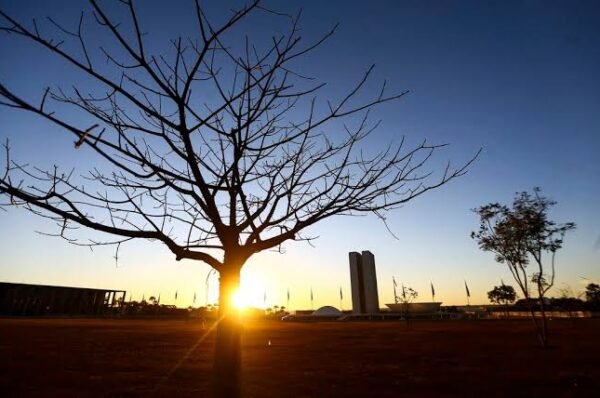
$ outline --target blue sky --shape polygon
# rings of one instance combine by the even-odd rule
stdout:
[[[308,231],[320,237],[313,248],[303,243],[288,243],[285,254],[262,253],[251,259],[244,269],[242,283],[252,287],[254,303],[260,304],[266,289],[269,304],[286,305],[285,292],[290,287],[292,307],[307,307],[311,285],[315,294],[315,305],[328,304],[339,305],[339,286],[345,291],[344,307],[350,307],[347,251],[372,250],[376,258],[381,303],[392,301],[392,276],[417,290],[424,301],[429,299],[429,282],[434,281],[437,297],[446,304],[465,303],[464,280],[468,280],[473,302],[487,302],[485,292],[510,275],[488,253],[480,252],[468,234],[477,227],[477,217],[469,210],[491,201],[510,202],[515,192],[541,186],[545,194],[559,202],[550,215],[558,222],[577,222],[577,230],[569,234],[558,256],[558,288],[568,284],[578,293],[583,277],[600,278],[600,159],[600,14],[597,2],[526,2],[310,1],[294,3],[266,2],[270,6],[290,12],[303,7],[303,37],[316,38],[337,22],[341,24],[335,36],[297,66],[328,84],[321,96],[336,99],[375,62],[375,81],[387,80],[390,89],[411,92],[400,101],[378,108],[374,116],[384,122],[368,144],[368,150],[378,150],[405,135],[411,144],[424,139],[452,144],[431,165],[436,168],[448,161],[462,163],[483,147],[483,153],[467,175],[390,213],[388,219],[396,240],[375,217],[330,219]],[[136,242],[122,246],[116,266],[113,250],[77,248],[59,239],[37,235],[34,230],[55,231],[53,225],[20,209],[0,213],[0,281],[95,286],[130,290],[135,298],[160,294],[164,302],[172,302],[175,290],[179,291],[178,304],[190,304],[195,291],[203,304],[207,266],[189,261],[175,262],[168,250],[152,242]],[[73,150],[72,138],[32,117],[0,108],[0,138],[10,138],[14,159],[45,167],[55,164],[75,166],[82,173],[96,161],[83,152]],[[36,99],[44,84],[68,84],[75,78],[45,52],[1,34],[0,52],[12,55],[0,64],[0,80]],[[166,11],[163,3],[153,1],[138,5],[143,24],[156,51],[163,49],[169,37],[194,34],[190,2],[180,2]],[[56,15],[63,21],[75,21],[80,9],[89,9],[84,2],[65,1],[60,10],[51,9],[50,2],[6,2],[2,7],[12,15],[28,20],[33,16]],[[262,17],[244,27],[249,35],[259,36],[279,27],[259,23]],[[207,1],[207,13],[217,19],[230,7]],[[216,287],[212,281],[210,299],[214,300]]]

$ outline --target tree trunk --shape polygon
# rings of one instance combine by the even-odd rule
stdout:
[[[216,342],[213,373],[213,393],[215,398],[239,398],[241,394],[241,325],[239,313],[234,306],[232,296],[235,291],[239,288],[240,278],[240,267],[224,267],[220,274],[219,318],[216,333]]]
[[[548,337],[548,326],[545,307],[544,298],[544,297],[540,295],[539,302],[540,300],[540,308],[542,320],[542,343],[544,348],[547,348],[549,346]]]
[[[545,348],[547,347],[547,343],[543,328],[543,326],[540,326],[535,316],[535,310],[529,298],[527,298],[528,307],[529,309],[532,321],[534,324],[537,336],[539,341],[541,345]],[[545,321],[545,317],[544,316],[543,321]]]

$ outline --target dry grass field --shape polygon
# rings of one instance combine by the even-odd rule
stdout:
[[[574,328],[569,321],[551,321],[551,350],[539,348],[529,321],[490,321],[439,321],[415,322],[408,328],[401,322],[314,323],[248,322],[245,327],[243,347],[243,391],[245,397],[448,397],[595,397],[600,396],[600,320],[580,320]],[[48,396],[67,397],[103,396],[120,397],[150,396],[163,397],[206,396],[209,386],[214,335],[196,321],[60,319],[0,319],[0,397]]]

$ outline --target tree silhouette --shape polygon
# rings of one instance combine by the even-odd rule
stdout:
[[[407,328],[410,323],[410,305],[418,296],[418,292],[412,288],[402,285],[400,295],[395,295],[395,302],[402,304],[403,311],[403,315]]]
[[[563,284],[563,286],[558,289],[559,296],[551,299],[550,304],[554,310],[565,311],[571,321],[572,327],[576,327],[577,324],[578,312],[584,310],[584,303],[581,299],[583,292],[577,295],[576,295],[571,287],[567,284]]]
[[[232,310],[231,293],[238,288],[241,268],[253,254],[269,249],[279,249],[285,241],[313,240],[304,230],[332,216],[372,213],[385,222],[385,213],[464,174],[474,158],[458,167],[448,166],[436,175],[426,168],[430,159],[443,145],[422,144],[408,148],[404,141],[371,155],[360,146],[379,125],[368,117],[370,108],[402,98],[406,92],[388,94],[385,83],[376,90],[369,89],[373,66],[337,101],[318,101],[317,95],[324,85],[294,69],[298,58],[304,57],[331,37],[335,28],[316,41],[304,44],[299,35],[299,18],[264,9],[257,0],[235,11],[218,27],[209,20],[197,0],[191,9],[196,15],[198,36],[171,40],[172,52],[164,55],[151,53],[142,23],[131,0],[115,2],[114,7],[125,8],[127,20],[115,21],[106,6],[90,0],[91,13],[82,13],[80,20],[70,25],[49,18],[46,24],[21,22],[0,10],[1,29],[14,40],[28,40],[86,77],[88,83],[70,88],[46,88],[35,101],[11,86],[9,79],[0,80],[0,103],[14,110],[30,113],[74,136],[74,150],[85,150],[96,156],[93,168],[81,179],[70,171],[33,169],[10,158],[8,141],[5,145],[5,170],[0,176],[0,194],[7,199],[3,207],[18,206],[58,223],[58,235],[77,245],[119,245],[135,238],[162,242],[177,258],[204,261],[220,274],[219,320],[215,353],[214,384],[216,396],[239,397],[240,359],[240,331],[238,315]],[[270,42],[255,45],[239,28],[241,21],[259,13],[262,17],[288,21],[288,31],[275,34]],[[115,238],[85,241],[73,233],[79,226],[105,233]],[[95,24],[109,34],[111,44],[88,39],[86,26]]]
[[[501,305],[505,305],[513,303],[516,299],[517,295],[513,287],[509,285],[502,284],[501,286],[495,286],[492,290],[487,293],[488,298],[492,303]]]
[[[513,287],[509,285],[503,283],[499,286],[495,286],[491,291],[487,292],[488,299],[493,303],[504,306],[506,319],[508,317],[508,305],[514,303],[517,297],[517,295]]]
[[[496,203],[489,204],[474,210],[480,216],[480,226],[478,231],[471,233],[471,237],[476,240],[482,250],[493,252],[497,262],[506,264],[525,298],[529,307],[532,319],[535,325],[539,340],[544,347],[548,347],[548,331],[545,310],[545,295],[554,284],[555,276],[555,252],[562,247],[564,236],[566,232],[575,228],[575,224],[571,222],[563,224],[558,224],[548,219],[548,210],[557,203],[541,195],[541,188],[534,188],[532,194],[525,192],[518,193],[513,201],[512,208]],[[541,326],[535,315],[531,292],[530,283],[532,283],[537,297],[537,302],[541,315]],[[528,266],[531,262],[536,268],[532,274],[528,274]],[[546,254],[550,254],[550,265],[546,264]]]
[[[600,309],[600,285],[593,283],[589,283],[586,287],[585,293],[586,299],[589,305],[593,309]]]

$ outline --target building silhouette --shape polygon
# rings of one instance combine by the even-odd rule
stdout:
[[[379,307],[377,281],[376,275],[374,255],[368,251],[362,251],[362,253],[354,252],[349,252],[349,260],[351,284],[353,313],[356,314],[373,314],[379,312]]]
[[[7,316],[80,315],[86,315],[90,316],[114,313],[120,309],[125,299],[126,290],[97,289],[78,287],[50,286],[0,282],[0,315]]]

